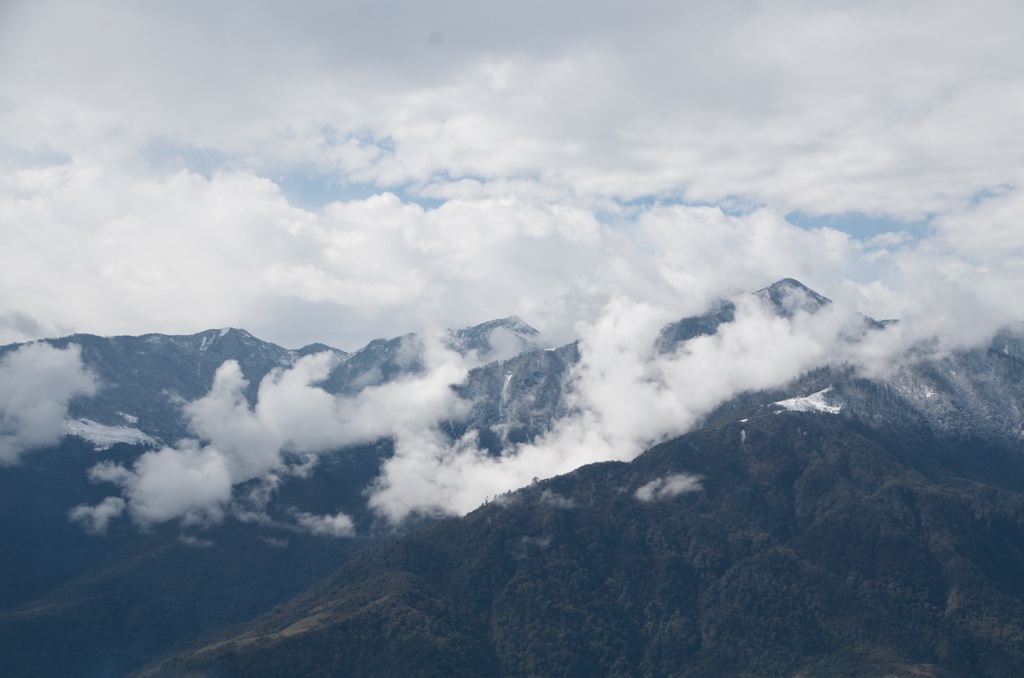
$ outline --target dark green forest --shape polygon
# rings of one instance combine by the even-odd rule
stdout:
[[[992,676],[1021,675],[1024,667],[1024,470],[1017,451],[964,440],[939,439],[911,427],[880,431],[848,417],[783,412],[712,426],[658,446],[632,462],[596,464],[499,498],[462,519],[444,520],[361,554],[332,576],[266,616],[171,656],[143,673],[149,676],[887,676],[891,675]],[[644,502],[636,497],[637,488],[673,473],[700,477],[700,489]]]
[[[260,524],[235,520],[198,530],[169,523],[141,530],[126,522],[116,524],[105,535],[91,535],[67,519],[68,506],[100,500],[110,488],[88,482],[86,469],[96,462],[96,452],[85,442],[68,436],[59,447],[34,453],[30,463],[6,469],[0,476],[0,524],[6,548],[0,551],[0,676],[121,676],[184,643],[194,642],[197,637],[251,618],[287,600],[330,573],[369,544],[369,538],[330,539],[281,529],[270,533]],[[322,511],[350,510],[363,531],[373,519],[361,504],[360,490],[378,471],[381,451],[370,445],[338,453],[300,483],[283,483],[278,492],[286,501],[297,501]],[[137,450],[117,444],[108,456],[130,458]]]

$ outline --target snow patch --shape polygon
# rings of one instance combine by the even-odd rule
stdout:
[[[158,447],[159,443],[154,439],[140,430],[124,426],[109,426],[87,419],[65,420],[65,429],[67,434],[82,438],[92,443],[99,450],[105,450],[117,443],[137,444]]]
[[[842,409],[842,405],[831,405],[826,402],[825,395],[833,389],[830,385],[829,387],[820,391],[807,396],[789,399],[772,403],[783,408],[784,410],[802,412],[810,412],[814,411],[834,414],[838,414]]]
[[[503,384],[499,406],[499,416],[504,416],[504,412],[505,406],[508,401],[510,382],[514,376],[513,372],[510,371],[505,373],[505,379]]]

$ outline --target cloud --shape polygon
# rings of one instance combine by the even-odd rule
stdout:
[[[58,444],[65,433],[65,421],[69,401],[76,396],[91,396],[99,389],[95,376],[84,367],[79,346],[73,344],[64,349],[55,349],[45,343],[23,345],[9,352],[0,359],[0,466],[16,464],[23,453],[29,450]]]
[[[180,518],[187,524],[203,525],[222,521],[227,513],[237,510],[241,519],[259,521],[281,473],[306,473],[315,455],[388,436],[434,431],[440,421],[467,413],[470,403],[458,399],[449,385],[463,381],[469,368],[458,354],[446,348],[441,337],[410,337],[406,350],[423,360],[424,372],[407,374],[387,383],[367,387],[354,396],[333,396],[317,386],[337,363],[336,354],[325,352],[304,357],[291,368],[274,370],[261,380],[255,406],[250,407],[244,395],[247,384],[236,361],[228,360],[217,371],[209,394],[183,406],[190,430],[198,436],[141,455],[129,468],[109,462],[99,463],[89,471],[92,481],[119,484],[132,520],[143,526]],[[352,525],[344,515],[316,516],[296,512],[297,525],[314,533],[343,536]],[[234,487],[255,478],[263,481],[251,490],[244,504],[234,505]],[[296,453],[300,459],[294,469],[285,463],[282,452]],[[82,508],[76,516],[98,516],[104,505],[92,509]]]
[[[572,499],[546,489],[541,493],[540,502],[545,505],[559,509],[568,509],[575,508],[575,503]]]
[[[34,340],[43,337],[49,337],[70,334],[65,328],[57,327],[40,322],[38,319],[23,311],[14,309],[5,309],[0,306],[0,341],[21,342]]]
[[[686,474],[670,474],[664,477],[653,480],[641,486],[635,491],[634,495],[640,502],[650,502],[672,498],[681,494],[698,491],[702,489],[700,477]]]
[[[232,8],[123,6],[52,0],[10,3],[0,27],[0,131],[1,342],[41,336],[60,328],[114,334],[240,326],[290,346],[317,340],[353,349],[374,337],[464,325],[515,313],[566,342],[576,322],[593,323],[612,295],[696,310],[711,298],[793,275],[814,286],[884,299],[894,315],[945,300],[918,294],[935,281],[1019,316],[1020,264],[1013,245],[1021,174],[1024,65],[1015,41],[1022,9],[996,0],[979,5],[806,2],[689,4],[649,2],[627,9],[569,1],[472,8],[456,0],[368,7],[318,2],[297,13],[267,2],[245,7],[243,22]],[[885,217],[893,231],[926,218],[909,243],[865,245],[834,229],[798,230],[781,217],[795,209],[807,214]]]
[[[219,450],[209,447],[201,447],[193,441],[183,441],[176,447],[145,453],[134,463],[131,471],[107,475],[106,479],[115,479],[124,486],[129,508],[134,520],[143,525],[163,522],[173,518],[183,517],[186,524],[202,525],[220,521],[231,497],[233,482],[227,458]],[[103,474],[94,473],[93,477],[99,479]]]
[[[998,294],[1021,287],[1015,258],[1007,257],[992,265],[958,254],[961,245],[883,240],[867,244],[833,229],[800,229],[769,208],[738,216],[725,214],[720,208],[657,204],[602,216],[594,206],[504,198],[454,199],[429,210],[389,194],[333,203],[317,213],[291,206],[272,182],[247,173],[219,173],[210,178],[184,172],[157,180],[112,177],[99,167],[73,163],[65,168],[21,171],[24,197],[0,194],[0,229],[5,229],[5,247],[0,256],[0,287],[50,326],[62,324],[108,334],[241,325],[268,339],[295,346],[317,338],[351,349],[375,337],[463,326],[513,313],[541,328],[551,344],[575,340],[577,323],[595,323],[609,299],[617,296],[667,307],[675,317],[701,312],[714,299],[794,275],[817,289],[839,290],[864,311],[888,316],[930,315],[938,331],[983,326],[955,321],[961,311],[1005,320],[1024,313]],[[951,302],[976,296],[984,305]],[[110,192],[116,193],[93,207],[90,201]],[[886,274],[883,280],[872,279],[875,268]]]
[[[712,403],[831,359],[879,370],[905,347],[938,334],[943,350],[980,343],[999,325],[1024,318],[1020,216],[1024,211],[1024,65],[1017,32],[1024,10],[1013,3],[743,2],[598,4],[575,1],[467,4],[459,0],[362,5],[316,1],[297,12],[277,3],[130,5],[52,0],[5,3],[0,24],[0,164],[0,342],[78,331],[116,334],[193,331],[232,324],[291,347],[318,340],[351,350],[376,337],[460,327],[515,313],[543,330],[553,345],[580,338],[583,359],[574,375],[573,404],[581,415],[561,422],[544,439],[500,458],[481,455],[473,438],[447,441],[434,424],[464,407],[446,390],[465,370],[456,360],[407,383],[374,387],[343,403],[314,387],[327,363],[309,362],[267,380],[255,410],[239,399],[242,375],[228,366],[209,396],[190,406],[196,442],[150,453],[183,477],[201,468],[227,475],[192,498],[123,478],[133,517],[152,520],[224,501],[232,484],[282,470],[280,449],[315,455],[335,444],[390,434],[397,446],[372,501],[392,518],[416,510],[468,511],[483,496],[590,461],[630,458],[640,445],[689,428]],[[835,298],[837,308],[818,319],[779,321],[749,309],[719,337],[702,339],[669,356],[653,356],[653,338],[662,322],[703,311],[715,300],[791,275]],[[870,219],[885,232],[798,227],[786,219],[792,213]],[[907,322],[849,345],[853,310]]]
[[[343,537],[355,536],[355,529],[350,517],[343,513],[332,515],[316,515],[306,512],[296,511],[294,515],[297,524],[303,529],[316,536]]]
[[[564,192],[631,197],[681,192],[691,201],[716,201],[740,196],[788,210],[920,214],[936,212],[1017,176],[1016,147],[1005,140],[1019,137],[1021,64],[1012,29],[1021,19],[1021,8],[992,0],[967,11],[956,3],[921,4],[780,2],[765,6],[731,2],[714,6],[650,2],[629,9],[570,1],[467,10],[456,0],[366,8],[317,2],[299,14],[266,2],[247,8],[243,23],[231,8],[123,6],[114,14],[101,2],[24,4],[7,19],[2,39],[6,99],[2,141],[14,148],[125,162],[148,149],[151,163],[200,162],[209,156],[268,175],[293,166],[383,187],[532,178]],[[56,45],[77,53],[75,65],[59,59]],[[447,36],[441,47],[428,42],[435,30]],[[92,86],[96,72],[105,74],[103,87]]]
[[[368,491],[368,506],[395,524],[413,514],[466,514],[489,497],[595,462],[632,459],[653,444],[689,431],[714,407],[742,392],[778,387],[817,366],[842,364],[872,375],[885,373],[901,355],[930,337],[935,325],[911,319],[883,330],[866,331],[863,317],[848,298],[817,309],[799,299],[785,299],[786,314],[780,314],[764,297],[747,294],[734,297],[735,317],[712,335],[694,337],[665,353],[658,347],[661,329],[676,317],[672,308],[618,297],[608,302],[595,323],[578,325],[580,361],[572,367],[563,388],[567,414],[533,442],[513,445],[497,456],[480,447],[475,430],[452,441],[440,422],[461,420],[472,408],[450,387],[465,382],[474,355],[467,359],[446,347],[444,335],[407,338],[401,349],[424,368],[385,383],[366,386],[354,395],[331,395],[318,386],[338,362],[330,352],[304,357],[291,368],[272,371],[261,381],[254,407],[243,396],[248,384],[234,360],[219,367],[209,394],[183,407],[195,438],[143,454],[130,468],[105,462],[90,470],[92,480],[113,482],[122,488],[125,510],[142,526],[179,518],[197,525],[220,521],[230,512],[242,520],[342,537],[353,528],[348,515],[318,516],[293,509],[294,525],[275,522],[264,511],[283,474],[304,475],[319,455],[350,445],[389,437],[395,450]],[[643,500],[663,498],[696,487],[679,478],[663,479],[637,495]],[[97,526],[112,506],[80,511],[83,522],[94,513]],[[239,484],[258,479],[243,498],[235,491]],[[931,342],[936,351],[947,350],[948,344]],[[561,507],[554,495],[546,502]]]
[[[397,433],[394,456],[386,460],[372,490],[368,505],[392,521],[401,521],[410,514],[467,513],[488,498],[529,484],[532,478],[559,475],[593,462],[631,460],[653,444],[687,432],[716,406],[740,393],[781,386],[809,370],[825,365],[845,365],[869,374],[884,373],[906,350],[920,345],[921,333],[912,320],[881,331],[865,332],[863,316],[847,303],[836,302],[812,313],[793,303],[791,316],[781,317],[763,300],[750,294],[736,297],[735,321],[721,325],[715,335],[694,337],[667,354],[658,352],[657,341],[662,327],[673,317],[670,309],[620,298],[610,301],[595,324],[580,327],[580,361],[571,369],[565,394],[569,414],[553,423],[552,429],[531,443],[513,445],[496,456],[480,448],[474,431],[453,442],[435,430],[425,434],[412,431]],[[652,486],[650,497],[657,498],[691,487],[677,479]]]
[[[97,535],[106,534],[110,522],[123,513],[126,507],[126,502],[120,497],[108,497],[95,506],[89,506],[85,504],[78,505],[69,511],[69,518],[74,522],[80,523],[87,533]]]

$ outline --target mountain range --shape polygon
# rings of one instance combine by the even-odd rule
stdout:
[[[98,507],[113,496],[108,478],[123,478],[160,449],[199,455],[181,440],[214,446],[193,405],[216,392],[232,360],[244,378],[235,408],[259,416],[264,394],[292,371],[325,361],[314,388],[348,403],[431,373],[430,342],[466,367],[446,389],[460,406],[444,411],[435,433],[449,441],[472,440],[494,460],[541,441],[579,414],[586,345],[546,346],[539,332],[514,316],[432,338],[413,335],[372,342],[353,354],[319,344],[290,351],[233,328],[185,336],[102,337],[78,335],[40,342],[59,350],[74,345],[100,390],[68,401],[65,436],[55,445],[25,452],[18,464],[0,468],[0,675],[378,675],[1010,675],[1024,667],[1024,467],[1020,457],[1024,415],[1024,334],[1008,327],[982,347],[938,350],[922,344],[881,368],[867,371],[849,361],[826,361],[770,387],[737,390],[704,411],[683,437],[666,437],[634,460],[598,463],[500,495],[462,518],[421,510],[396,523],[373,505],[373,491],[402,440],[394,435],[367,435],[308,456],[300,445],[281,451],[282,461],[233,485],[218,520],[183,517],[140,522],[126,483],[127,508],[102,525],[68,519],[77,506]],[[784,327],[827,314],[832,302],[793,279],[662,327],[649,358],[680,356],[727,336],[748,303]],[[843,328],[841,341],[855,347],[900,327],[862,316]],[[0,362],[22,347],[0,346]]]

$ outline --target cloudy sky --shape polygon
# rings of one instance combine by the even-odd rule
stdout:
[[[571,338],[616,298],[658,304],[680,314],[699,311],[713,298],[791,276],[877,317],[923,315],[953,329],[964,314],[1002,321],[1024,315],[1022,180],[1024,169],[1024,6],[1014,2],[657,2],[468,2],[457,0],[390,2],[120,2],[4,0],[0,16],[0,343],[68,333],[187,333],[231,325],[292,348],[317,340],[353,351],[371,338],[439,327],[460,327],[516,313],[557,342]]]
[[[921,338],[939,334],[945,347],[978,343],[1004,322],[1024,319],[1024,4],[998,1],[632,2],[410,0],[406,2],[119,2],[0,0],[0,344],[79,332],[102,334],[187,333],[231,325],[291,348],[318,341],[353,351],[372,339],[423,330],[427,372],[347,398],[329,396],[315,385],[331,367],[329,356],[309,359],[263,383],[254,409],[240,397],[246,378],[232,362],[223,366],[209,394],[184,409],[195,437],[145,454],[131,467],[100,463],[89,476],[120,492],[72,517],[96,532],[127,511],[141,525],[182,516],[199,521],[220,519],[239,482],[262,477],[271,493],[285,447],[314,455],[354,442],[392,436],[397,449],[372,487],[371,506],[395,521],[415,511],[465,512],[492,494],[593,461],[631,458],[652,442],[687,430],[711,407],[737,392],[781,384],[808,369],[837,359],[870,370]],[[581,338],[573,417],[557,422],[543,438],[499,459],[485,455],[472,437],[449,441],[436,423],[465,409],[449,390],[472,367],[433,340],[436,332],[515,314],[541,330],[549,346]],[[57,443],[69,400],[100,389],[75,352],[35,345],[0,362],[1,413],[0,464],[17,463],[27,448]],[[786,322],[743,303],[738,322],[676,354],[651,358],[651,344],[666,321],[703,311],[717,298],[760,287],[793,276],[838,302],[830,312]],[[853,348],[844,339],[853,311],[907,322]],[[351,533],[347,516],[297,514],[296,526],[334,536]],[[689,478],[660,480],[642,493],[650,499],[701,487]]]

